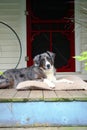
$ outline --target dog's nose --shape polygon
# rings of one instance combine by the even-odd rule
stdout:
[[[49,69],[50,68],[50,64],[47,64],[47,68]]]

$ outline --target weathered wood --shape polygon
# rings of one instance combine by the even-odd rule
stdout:
[[[86,91],[82,91],[84,94],[85,95],[87,96],[87,89]]]
[[[83,90],[79,91],[68,91],[68,92],[72,97],[74,100],[87,100],[87,96],[84,92],[86,91],[81,91]]]
[[[44,98],[45,102],[46,100],[49,101],[54,101],[55,100],[56,101],[58,99],[56,95],[55,91],[43,91]]]
[[[0,89],[0,95],[6,90],[4,89]]]
[[[0,101],[3,100],[7,100],[5,101],[9,100],[12,100],[14,96],[17,92],[15,89],[5,89],[3,93],[0,94]]]
[[[30,91],[17,91],[17,92],[13,98],[13,100],[18,101],[27,101],[29,96]]]
[[[31,127],[29,128],[0,128],[0,130],[65,130],[63,129],[58,129],[58,127]]]
[[[43,100],[43,94],[41,90],[31,90],[29,97],[29,100]]]
[[[0,128],[0,130],[87,130],[87,127],[30,127],[28,128]]]
[[[0,89],[0,101],[38,101],[36,100],[41,101],[59,101],[64,100],[62,101],[67,100],[67,101],[72,100],[82,100],[80,101],[84,100],[87,101],[87,89],[86,91],[82,90],[78,90],[77,92],[77,90],[67,91],[57,91],[41,90],[30,90],[22,91],[18,91],[14,89]]]
[[[28,128],[0,128],[0,130],[65,130],[63,129],[58,129],[58,127],[30,127]],[[83,128],[83,130],[84,130],[84,129]]]
[[[62,100],[66,99],[64,100],[68,99],[66,100],[71,100],[72,98],[72,96],[67,92],[69,91],[55,91],[58,98],[58,99]]]

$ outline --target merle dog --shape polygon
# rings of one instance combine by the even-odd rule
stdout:
[[[31,66],[26,68],[14,69],[10,69],[4,72],[3,75],[0,76],[0,88],[17,88],[15,87],[19,84],[18,83],[29,80],[42,80],[46,82],[50,87],[54,87],[54,84],[49,81],[50,80],[54,78],[55,78],[54,75],[55,71],[54,64],[54,60],[55,54],[51,52],[47,51],[48,52],[45,52],[41,54],[36,55],[33,60],[34,62],[35,63]]]

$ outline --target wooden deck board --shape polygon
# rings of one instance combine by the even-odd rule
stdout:
[[[55,91],[43,91],[44,98],[45,102],[47,100],[51,101],[49,100],[54,101],[55,100],[56,102],[57,98]]]
[[[74,97],[84,97],[86,95],[82,92],[84,91],[68,91],[68,93]]]
[[[87,130],[87,127],[30,127],[28,128],[0,128],[0,130]]]
[[[4,89],[0,89],[0,95],[6,90]]]
[[[28,99],[30,91],[17,91],[13,98],[15,101],[19,100],[20,101],[24,101]]]
[[[0,101],[1,99],[3,100],[7,99],[5,100],[9,100],[13,99],[14,95],[18,92],[14,89],[4,89],[4,90],[0,95]],[[0,91],[1,91],[1,90],[0,89]]]
[[[39,90],[31,90],[29,97],[29,100],[43,100],[43,92]]]
[[[84,90],[75,91],[77,90],[73,91],[75,90],[69,91],[56,91],[40,90],[32,90],[22,91],[18,91],[14,89],[0,89],[0,101],[59,101],[64,100],[62,101],[67,100],[67,101],[70,100],[79,100],[83,101],[81,100],[87,101],[87,89],[86,91]]]
[[[83,92],[87,97],[87,90],[86,90],[84,91]]]
[[[61,99],[67,99],[71,100],[72,96],[67,92],[69,91],[55,91],[58,98],[59,99],[63,100]]]

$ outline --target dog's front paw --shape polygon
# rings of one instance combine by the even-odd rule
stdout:
[[[69,84],[73,84],[74,82],[70,80],[66,79],[62,79],[62,81]]]
[[[69,84],[73,84],[74,82],[70,80],[66,79],[64,79],[64,82]]]
[[[49,79],[44,79],[44,81],[49,87],[53,89],[54,87],[55,89],[55,84],[48,80]]]
[[[70,80],[66,79],[62,79],[55,81],[58,83],[64,83],[73,84],[74,82]]]
[[[51,82],[47,85],[49,85],[49,87],[53,89],[54,87],[55,89],[55,84]]]
[[[68,80],[67,79],[67,83],[72,84],[75,82]]]

